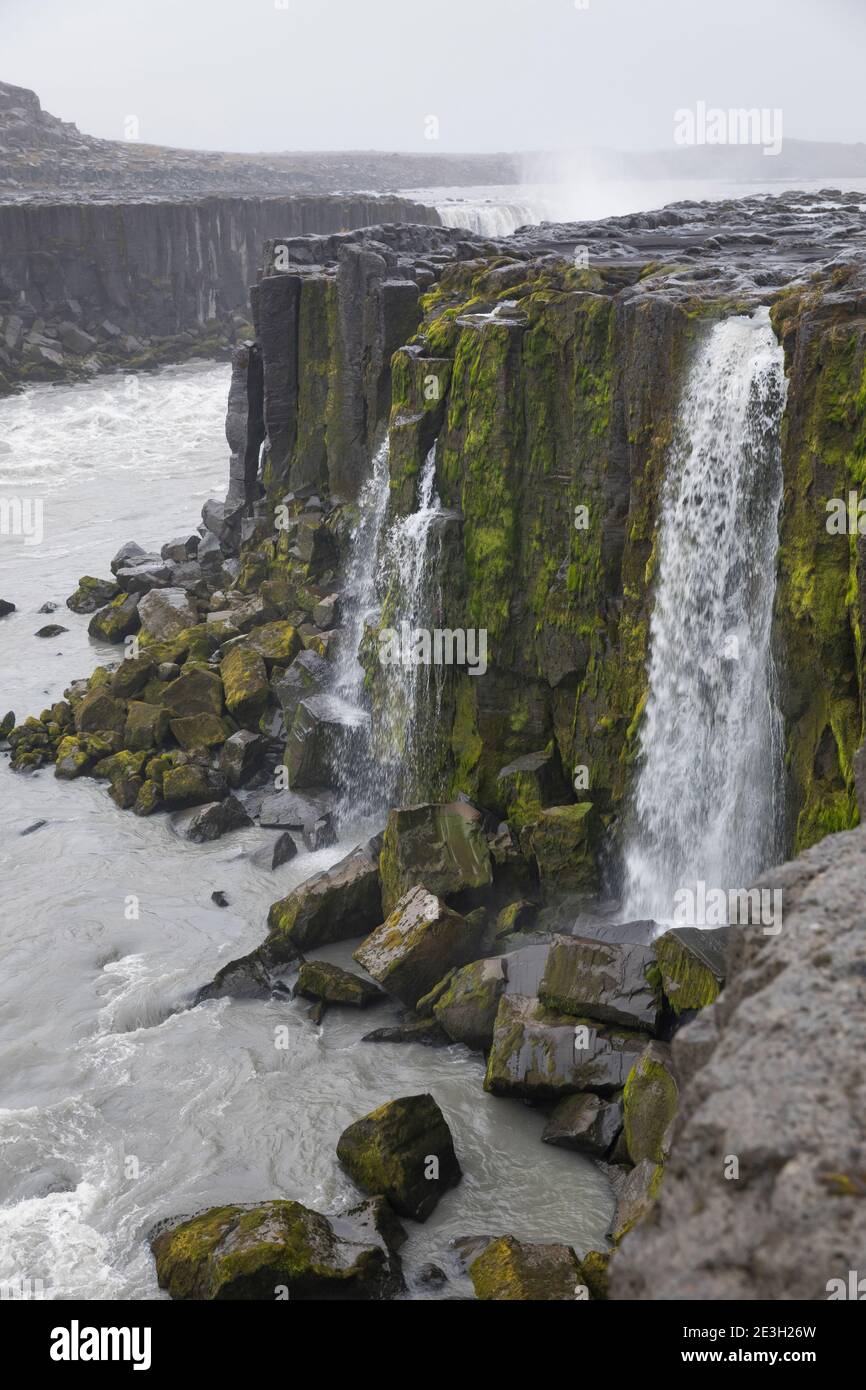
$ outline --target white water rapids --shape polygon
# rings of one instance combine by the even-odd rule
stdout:
[[[291,1197],[328,1212],[355,1203],[358,1191],[336,1163],[335,1144],[345,1125],[395,1096],[431,1091],[449,1120],[465,1176],[421,1228],[408,1223],[407,1270],[431,1259],[450,1269],[449,1241],[455,1236],[493,1231],[599,1249],[613,1211],[613,1197],[597,1169],[577,1155],[540,1143],[543,1114],[483,1093],[483,1058],[460,1048],[360,1043],[362,1033],[395,1021],[397,1006],[387,1002],[363,1014],[335,1009],[316,1028],[303,1001],[218,1001],[187,1009],[192,994],[222,965],[262,942],[269,904],[359,842],[349,826],[341,844],[266,872],[251,857],[268,833],[251,828],[199,847],[178,840],[164,816],[143,819],[118,811],[99,782],[56,783],[50,768],[31,776],[13,774],[0,754],[0,870],[3,886],[0,959],[0,1282],[42,1279],[46,1298],[134,1299],[160,1297],[146,1233],[162,1217],[227,1202]],[[130,538],[150,548],[195,525],[204,498],[224,492],[227,454],[223,431],[229,368],[207,364],[167,369],[129,383],[117,376],[82,385],[37,388],[0,402],[0,495],[45,499],[45,535],[41,546],[0,536],[0,596],[18,605],[0,624],[0,714],[13,707],[20,719],[60,697],[65,685],[119,652],[87,638],[87,619],[68,612],[63,603],[81,574],[105,575],[116,548]],[[317,954],[352,967],[351,941]],[[59,622],[70,631],[50,641],[33,635],[46,622]],[[360,611],[375,592],[366,570],[358,575]],[[274,1048],[274,1029],[289,1026],[289,1050]],[[52,618],[36,612],[47,599],[61,604]],[[221,888],[231,905],[221,910],[210,897]],[[138,918],[127,915],[132,896],[139,900]],[[432,1296],[413,1284],[412,1297]]]
[[[671,921],[677,890],[696,890],[697,882],[726,891],[747,888],[764,868],[777,860],[781,847],[781,722],[776,703],[770,637],[782,482],[779,431],[786,391],[782,352],[763,307],[751,317],[735,316],[715,325],[698,351],[686,382],[662,491],[655,596],[650,628],[649,693],[640,734],[640,755],[624,858],[625,916]]]

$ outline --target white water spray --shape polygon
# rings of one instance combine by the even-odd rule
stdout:
[[[675,892],[704,884],[725,890],[747,887],[781,852],[781,726],[770,645],[779,510],[782,488],[779,428],[786,392],[782,351],[773,334],[766,308],[749,317],[732,317],[714,326],[695,360],[685,388],[661,498],[657,589],[650,629],[649,692],[641,733],[637,779],[624,841],[624,910],[628,917],[671,921]]]

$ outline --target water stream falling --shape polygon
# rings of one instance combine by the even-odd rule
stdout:
[[[703,884],[717,890],[745,889],[781,852],[781,738],[770,643],[779,511],[782,487],[779,429],[786,393],[782,351],[773,334],[766,308],[749,317],[735,316],[715,325],[699,351],[686,382],[662,492],[656,591],[650,630],[649,693],[640,738],[638,772],[624,842],[624,906],[629,917],[671,921],[675,892]]]

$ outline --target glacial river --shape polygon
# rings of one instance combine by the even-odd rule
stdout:
[[[578,1156],[540,1144],[543,1116],[526,1106],[489,1097],[482,1090],[483,1060],[465,1049],[360,1043],[360,1035],[397,1017],[390,1002],[365,1012],[330,1010],[320,1028],[309,1020],[307,1003],[219,1001],[189,1009],[190,996],[222,964],[261,941],[269,903],[346,852],[353,840],[266,873],[250,857],[268,834],[253,828],[201,847],[179,842],[165,817],[140,819],[117,810],[100,783],[57,783],[50,769],[28,776],[12,774],[0,752],[0,1284],[40,1281],[45,1298],[131,1299],[160,1297],[146,1235],[157,1219],[217,1204],[291,1196],[323,1211],[340,1211],[358,1198],[335,1158],[336,1139],[349,1122],[393,1097],[431,1090],[451,1125],[465,1177],[424,1226],[412,1227],[403,1253],[414,1297],[430,1296],[410,1278],[425,1260],[455,1270],[448,1243],[457,1235],[510,1232],[527,1239],[571,1241],[579,1253],[603,1245],[614,1201],[598,1169]],[[228,454],[223,429],[228,378],[226,364],[195,364],[134,378],[111,377],[80,385],[36,388],[0,402],[0,500],[41,505],[43,539],[0,534],[0,595],[18,609],[0,622],[0,715],[13,708],[19,720],[61,697],[68,682],[118,653],[89,639],[86,619],[63,604],[81,574],[107,575],[110,557],[127,538],[151,548],[195,525],[204,499],[224,493]],[[69,630],[55,639],[38,639],[36,629],[55,621]],[[321,953],[349,965],[352,942]],[[290,1027],[289,1049],[273,1045],[278,1024]],[[468,1283],[455,1279],[444,1296],[465,1295]],[[210,900],[217,888],[230,900],[223,910]],[[53,616],[37,612],[47,601],[61,605]]]

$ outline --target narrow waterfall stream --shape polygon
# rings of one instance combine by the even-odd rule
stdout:
[[[747,887],[781,852],[781,731],[770,645],[779,510],[782,488],[779,430],[786,394],[782,350],[773,333],[767,308],[749,317],[737,316],[715,324],[699,351],[686,382],[662,493],[656,590],[650,630],[649,691],[640,738],[638,771],[624,843],[624,907],[629,917],[670,921],[676,891],[704,885],[726,891]]]

